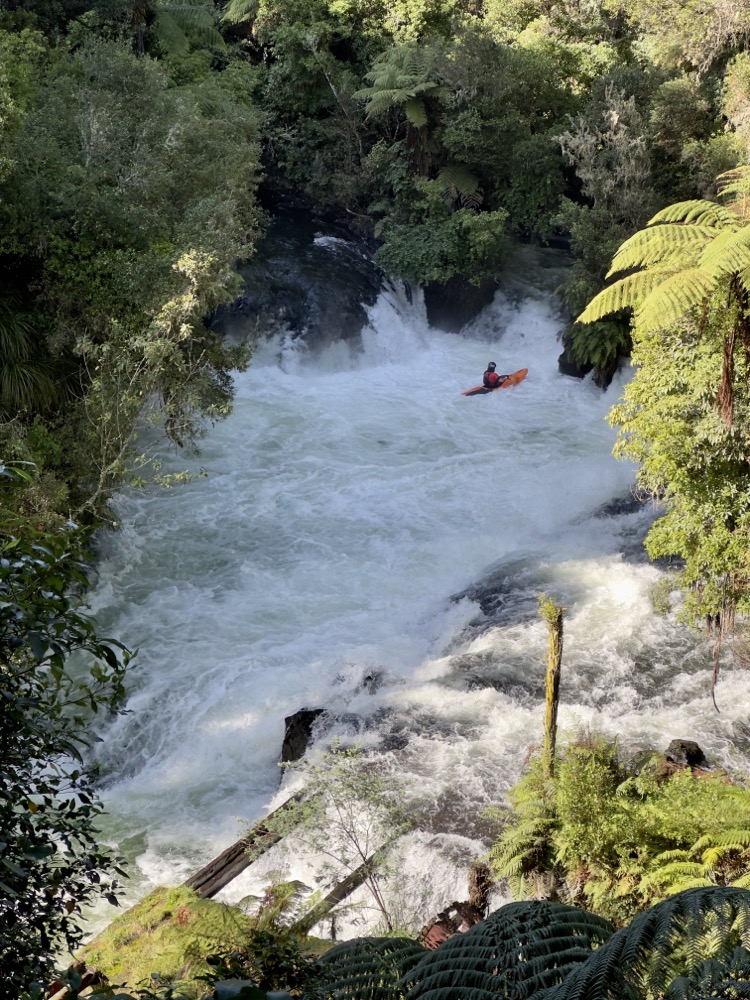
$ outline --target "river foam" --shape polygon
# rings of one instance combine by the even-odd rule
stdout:
[[[672,620],[653,613],[648,593],[661,574],[638,554],[649,510],[600,517],[601,505],[629,494],[635,470],[611,457],[614,434],[604,420],[618,393],[558,374],[560,318],[550,294],[530,288],[512,301],[502,295],[460,336],[429,329],[421,297],[390,287],[371,308],[362,338],[310,351],[299,339],[278,337],[258,347],[249,371],[237,376],[235,412],[209,434],[193,467],[208,474],[172,491],[127,492],[117,502],[122,530],[102,540],[100,581],[92,600],[102,630],[141,650],[129,680],[131,712],[107,728],[100,751],[108,837],[131,859],[131,902],[157,884],[179,882],[236,839],[242,828],[284,798],[277,764],[286,716],[302,707],[326,707],[340,719],[333,731],[376,752],[396,776],[418,825],[404,843],[399,905],[416,927],[452,899],[465,897],[466,863],[486,849],[490,831],[481,811],[503,797],[541,733],[546,632],[535,611],[541,590],[561,599],[567,609],[560,723],[563,732],[590,725],[637,745],[665,746],[672,737],[695,737],[717,763],[746,766],[746,756],[732,736],[749,712],[746,684],[728,667],[719,688],[720,716],[711,706],[708,647]],[[292,855],[270,855],[223,892],[235,901],[281,870],[314,884],[315,863]],[[528,366],[528,379],[515,389],[467,399],[460,391],[477,383],[490,358],[505,372]],[[368,918],[358,914],[345,921],[343,933],[360,933]],[[167,468],[184,469],[184,458],[164,456]]]

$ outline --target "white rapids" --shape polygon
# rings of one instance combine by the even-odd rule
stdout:
[[[127,491],[118,501],[121,530],[102,539],[99,582],[91,599],[101,630],[140,650],[130,681],[130,713],[106,727],[100,747],[107,836],[131,860],[130,902],[159,884],[178,884],[238,837],[243,827],[283,800],[278,762],[285,717],[303,707],[325,707],[339,719],[334,731],[386,756],[418,823],[401,847],[400,919],[417,928],[449,901],[466,897],[466,863],[486,851],[490,834],[482,809],[503,797],[541,733],[546,629],[535,613],[536,595],[543,590],[567,606],[560,725],[564,733],[589,725],[636,745],[664,746],[673,737],[697,738],[710,759],[730,767],[746,766],[745,746],[734,739],[749,711],[744,676],[727,665],[719,682],[717,715],[710,700],[710,652],[707,645],[652,609],[648,592],[661,573],[636,554],[649,512],[593,516],[602,503],[629,494],[635,470],[610,456],[615,433],[604,420],[622,385],[607,390],[558,374],[559,318],[550,294],[531,290],[514,303],[501,296],[460,336],[429,329],[421,299],[388,290],[372,306],[360,349],[341,342],[314,354],[291,340],[259,347],[248,372],[237,376],[235,412],[211,430],[193,467],[208,474],[172,490]],[[221,894],[236,901],[282,869],[312,884],[314,864],[283,854],[258,863]],[[460,392],[478,382],[489,359],[503,372],[529,367],[528,379],[511,390],[466,399]],[[485,619],[475,598],[451,599],[489,574],[508,583],[504,613]],[[350,920],[353,934],[370,925],[361,915]],[[185,468],[184,458],[166,455],[167,468]],[[112,917],[110,910],[94,915],[92,927]]]

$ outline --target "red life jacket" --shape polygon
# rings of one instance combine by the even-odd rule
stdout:
[[[500,377],[496,372],[487,370],[484,374],[483,379],[484,384],[491,387],[497,385],[502,381]]]

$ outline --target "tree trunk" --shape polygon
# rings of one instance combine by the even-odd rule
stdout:
[[[545,726],[543,751],[544,773],[547,778],[552,778],[554,771],[557,721],[563,642],[563,620],[564,608],[542,594],[539,600],[540,614],[547,624],[549,631],[549,646],[546,676],[545,711]]]

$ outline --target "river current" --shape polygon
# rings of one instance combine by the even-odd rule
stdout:
[[[99,581],[91,599],[101,630],[140,650],[130,680],[129,712],[104,729],[99,747],[107,837],[130,861],[129,902],[160,884],[178,884],[236,839],[244,826],[284,800],[278,761],[286,716],[301,708],[327,708],[336,720],[319,743],[338,735],[378,754],[398,781],[417,825],[400,846],[399,918],[417,928],[451,900],[466,898],[466,865],[487,850],[492,831],[482,814],[487,803],[500,802],[542,733],[546,630],[536,612],[537,595],[545,591],[567,607],[559,725],[564,736],[586,726],[620,738],[626,747],[665,746],[674,737],[697,739],[712,762],[748,769],[748,691],[743,671],[726,664],[717,690],[718,714],[710,701],[710,646],[653,609],[649,593],[664,571],[645,561],[641,541],[654,510],[629,502],[635,469],[610,456],[615,434],[604,419],[622,389],[622,379],[603,391],[558,372],[560,318],[542,266],[516,282],[459,335],[429,328],[421,296],[386,287],[371,307],[362,337],[311,349],[302,339],[278,336],[259,344],[248,372],[237,375],[235,412],[211,430],[194,462],[165,452],[165,468],[206,472],[174,490],[127,491],[117,501],[121,529],[101,540]],[[272,851],[219,896],[232,902],[263,887],[275,872],[314,884],[315,862]],[[503,372],[529,367],[528,379],[511,390],[466,399],[460,392],[478,382],[489,359]],[[349,934],[374,925],[365,909],[348,918]],[[318,240],[321,252],[336,253],[336,241]],[[110,910],[96,914],[94,926],[112,918]]]

